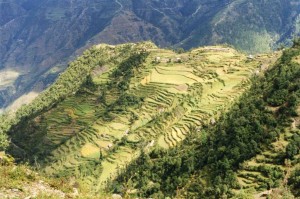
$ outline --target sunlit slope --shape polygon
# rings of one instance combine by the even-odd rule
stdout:
[[[177,54],[170,50],[159,49],[151,43],[143,43],[139,44],[129,44],[121,46],[105,46],[110,52],[110,61],[96,67],[86,81],[77,92],[58,103],[54,107],[26,123],[20,125],[16,132],[15,143],[27,140],[26,154],[32,159],[44,170],[46,174],[58,176],[75,176],[82,179],[96,190],[100,190],[113,178],[134,159],[138,157],[142,149],[150,150],[156,146],[166,148],[173,147],[188,136],[191,129],[200,129],[204,125],[209,125],[215,122],[222,112],[226,111],[231,105],[248,87],[250,83],[248,79],[253,75],[260,75],[260,70],[265,70],[276,61],[278,54],[249,57],[230,48],[222,46],[199,48],[186,53]],[[97,48],[104,48],[103,44]]]
[[[297,135],[297,130],[292,127],[284,129],[281,133],[282,133],[277,141],[272,143],[263,151],[250,160],[244,162],[241,167],[237,172],[238,185],[242,188],[237,190],[233,192],[238,194],[245,193],[255,195],[256,198],[263,198],[264,194],[273,194],[274,196],[277,194],[283,194],[283,189],[286,189],[287,186],[292,173],[299,167],[299,155],[295,156],[293,160],[286,159],[286,150],[287,146],[299,133]]]

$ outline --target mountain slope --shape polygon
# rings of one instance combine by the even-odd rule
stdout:
[[[0,85],[0,106],[5,107],[25,93],[33,91],[35,95],[51,84],[64,68],[65,63],[93,44],[104,43],[115,44],[145,40],[151,40],[161,47],[171,46],[182,47],[187,49],[201,45],[221,43],[228,43],[234,45],[237,49],[249,52],[264,52],[269,51],[280,43],[287,43],[295,35],[299,35],[299,17],[300,5],[297,1],[287,0],[265,1],[254,0],[248,1],[241,0],[235,1],[204,0],[198,1],[172,1],[166,0],[162,1],[118,0],[113,1],[103,0],[84,1],[80,0],[48,1],[26,0],[16,1],[0,0],[0,7],[0,52],[0,68],[6,70],[0,70],[0,78],[9,79]]]
[[[131,164],[109,187],[112,191],[130,197],[145,197],[162,198],[166,197],[187,198],[280,198],[290,198],[299,197],[299,175],[300,133],[299,129],[300,99],[300,66],[299,62],[300,48],[299,41],[293,47],[285,51],[274,67],[267,71],[265,75],[253,77],[251,88],[243,94],[239,101],[213,125],[207,125],[199,132],[195,128],[188,138],[178,147],[168,150],[157,149],[149,153],[145,151],[140,158]]]
[[[226,46],[216,46],[200,48],[181,54],[177,54],[170,50],[160,49],[150,43],[141,43],[116,46],[100,45],[93,48],[75,61],[69,67],[52,86],[29,106],[17,111],[17,123],[9,131],[12,143],[9,149],[10,153],[22,160],[28,159],[39,166],[47,175],[65,177],[75,176],[90,186],[93,191],[103,190],[108,182],[116,177],[119,171],[139,156],[144,150],[150,151],[157,147],[165,149],[172,148],[188,137],[194,128],[199,129],[211,123],[215,123],[219,116],[230,107],[249,86],[249,78],[263,70],[276,61],[278,54],[257,56],[254,60]],[[73,82],[77,82],[81,78],[78,84],[73,87]],[[83,68],[86,72],[82,73]]]

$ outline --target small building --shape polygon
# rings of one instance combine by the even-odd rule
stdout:
[[[111,143],[107,145],[108,150],[109,149],[113,147],[113,143],[112,145]]]
[[[255,57],[251,54],[246,58],[253,60],[254,58]]]
[[[155,60],[156,63],[160,63],[161,62],[161,58],[160,57],[156,57]]]
[[[182,62],[181,58],[177,57],[176,59],[176,63],[181,63]]]
[[[124,133],[124,134],[126,137],[129,133],[129,129],[127,129]]]
[[[149,144],[149,147],[153,147],[155,142],[153,139]]]

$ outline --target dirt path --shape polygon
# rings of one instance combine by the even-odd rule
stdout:
[[[120,1],[119,0],[115,0],[115,2],[121,7],[114,13],[116,14],[120,13],[124,8],[124,7]]]

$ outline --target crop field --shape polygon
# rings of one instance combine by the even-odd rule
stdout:
[[[280,136],[280,139],[270,145],[268,149],[265,150],[261,153],[252,159],[244,163],[243,164],[237,174],[237,178],[239,183],[240,189],[235,192],[251,190],[254,188],[259,191],[261,189],[261,193],[257,192],[257,198],[260,198],[264,190],[272,190],[272,187],[284,187],[287,179],[291,173],[295,168],[300,166],[297,162],[294,163],[285,161],[283,164],[281,156],[285,153],[285,149],[288,143],[287,139],[290,139],[293,134],[288,130]]]
[[[69,176],[73,175],[83,180],[94,187],[94,191],[101,191],[109,181],[115,178],[120,171],[124,168],[144,150],[149,151],[156,147],[168,148],[173,147],[186,138],[195,129],[200,130],[203,125],[214,125],[218,120],[219,115],[228,109],[250,85],[249,78],[254,75],[253,71],[258,70],[262,64],[273,65],[278,55],[271,56],[263,55],[249,61],[247,56],[227,47],[221,46],[209,47],[196,49],[182,54],[177,54],[172,51],[160,49],[149,43],[143,43],[137,45],[133,44],[114,48],[110,46],[115,56],[114,61],[96,69],[92,74],[94,88],[87,86],[83,87],[75,94],[62,101],[35,121],[44,125],[46,133],[43,135],[45,142],[44,150],[49,154],[40,162],[46,174],[57,176]],[[128,87],[124,92],[112,83],[121,79],[115,77],[114,71],[121,67],[122,61],[130,57],[130,53],[142,51],[150,53],[139,68],[134,68],[128,81]],[[134,103],[124,104],[123,96],[132,96],[128,99],[139,99]]]
[[[299,161],[299,155],[293,160],[284,159],[281,157],[284,157],[286,152],[286,147],[291,140],[294,134],[297,134],[297,130],[299,130],[300,126],[294,126],[294,123],[292,123],[291,127],[287,127],[280,135],[279,139],[272,143],[264,150],[253,158],[243,163],[237,173],[237,177],[240,188],[239,190],[235,190],[237,193],[241,191],[246,192],[254,189],[260,191],[256,194],[255,198],[261,198],[266,191],[263,190],[273,190],[272,187],[285,187],[288,179],[293,170],[300,166]],[[300,117],[299,116],[292,119],[295,121],[299,121]],[[296,112],[300,113],[300,106]]]

